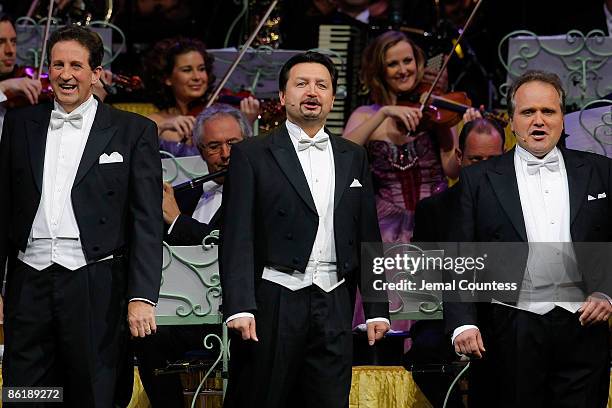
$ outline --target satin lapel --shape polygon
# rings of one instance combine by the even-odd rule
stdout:
[[[344,193],[348,187],[348,180],[353,157],[353,152],[346,149],[341,146],[337,138],[326,129],[326,133],[330,136],[330,142],[333,149],[334,162],[335,166],[334,207],[336,209]]]
[[[272,142],[270,146],[271,152],[279,166],[294,188],[297,193],[313,212],[317,213],[315,204],[313,199],[305,176],[287,130],[285,124],[281,124],[274,133],[269,136]]]
[[[33,118],[26,122],[26,135],[30,158],[30,163],[35,183],[40,193],[42,193],[42,185],[44,166],[46,143],[49,123],[52,109],[52,105],[49,105],[49,109],[44,111],[37,117]]]
[[[590,164],[571,152],[569,152],[565,149],[561,149],[561,150],[565,164],[568,184],[570,207],[570,226],[571,226],[583,204],[586,200],[588,186],[590,179],[592,169]]]
[[[117,130],[117,126],[111,126],[111,108],[98,100],[98,105],[95,118],[80,162],[73,186],[77,186],[90,169],[99,159],[105,148]]]
[[[525,225],[520,199],[514,164],[514,149],[504,155],[493,169],[489,169],[487,174],[495,193],[502,207],[510,219],[515,229],[523,240],[527,241]]]

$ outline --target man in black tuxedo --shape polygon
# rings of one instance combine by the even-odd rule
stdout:
[[[171,374],[155,375],[153,370],[167,367],[167,363],[185,359],[185,352],[203,349],[202,342],[205,336],[213,331],[220,335],[220,331],[209,325],[158,326],[157,333],[144,339],[137,339],[135,348],[139,364],[139,374],[152,407],[181,407],[184,401],[183,392],[179,374]],[[201,245],[205,237],[213,231],[221,229],[220,216],[224,176],[183,192],[175,193],[171,185],[164,182],[164,189],[162,209],[165,222],[169,228],[163,240],[171,245]],[[210,174],[226,169],[229,164],[230,152],[233,145],[251,136],[252,128],[241,111],[228,105],[215,104],[201,112],[196,119],[192,137],[193,145],[197,146]]]
[[[48,49],[50,75],[56,101],[9,112],[6,118],[0,148],[1,197],[0,202],[0,256],[13,247],[18,251],[15,262],[8,270],[6,287],[3,386],[64,386],[64,400],[68,406],[110,407],[112,403],[121,339],[125,339],[126,319],[132,335],[143,337],[155,331],[154,307],[160,287],[162,258],[161,167],[157,150],[157,133],[154,123],[137,115],[115,110],[92,97],[92,87],[99,81],[104,50],[100,36],[85,28],[69,25],[51,34]]]
[[[225,406],[284,407],[288,406],[347,407],[351,380],[352,340],[351,325],[357,284],[364,294],[369,344],[374,344],[389,329],[387,293],[373,293],[372,252],[362,247],[362,243],[381,243],[365,149],[332,134],[323,127],[333,104],[337,81],[336,69],[329,58],[314,51],[293,56],[286,62],[279,75],[279,96],[287,112],[287,121],[267,136],[247,140],[233,148],[223,196],[223,230],[221,236],[220,274],[223,292],[223,310],[228,326],[232,331],[230,378]]]
[[[450,188],[438,194],[426,198],[418,202],[415,211],[415,224],[412,242],[417,244],[447,242],[453,213],[452,209],[458,199],[458,189],[455,185]],[[479,114],[475,119],[470,119],[463,127],[459,136],[458,147],[455,151],[457,161],[461,167],[466,167],[484,160],[503,154],[505,141],[503,128],[496,122],[481,118]],[[412,347],[406,355],[409,363],[414,364],[448,363],[454,361],[456,357],[445,333],[443,320],[418,320],[411,328]],[[419,387],[434,406],[442,406],[447,391],[454,377],[444,373],[437,375],[426,373],[413,372],[413,378]],[[464,405],[455,393],[449,402],[449,406],[461,406]]]
[[[482,360],[488,365],[487,374],[490,387],[478,394],[469,406],[530,407],[601,407],[606,405],[609,381],[608,332],[607,320],[612,310],[610,303],[609,250],[596,244],[610,242],[611,230],[612,161],[602,156],[556,147],[562,133],[565,92],[557,75],[539,71],[530,71],[518,78],[509,91],[509,111],[518,146],[510,152],[462,170],[459,189],[458,213],[452,239],[461,242],[527,242],[537,250],[529,254],[521,249],[505,253],[501,261],[491,267],[498,270],[505,264],[514,265],[506,272],[518,274],[518,295],[501,302],[445,304],[445,320],[456,351]],[[574,293],[579,293],[584,301],[576,301]],[[556,250],[546,252],[543,243]],[[562,242],[573,243],[562,247]]]

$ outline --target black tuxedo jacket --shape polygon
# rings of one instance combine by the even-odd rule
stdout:
[[[585,293],[601,292],[612,296],[609,268],[611,257],[606,245],[587,245],[583,243],[606,243],[612,240],[612,160],[600,155],[561,148],[566,168],[569,191],[570,211],[570,230],[578,267],[583,279]],[[460,242],[528,242],[514,165],[514,150],[505,154],[462,169],[460,178],[458,209],[453,226],[452,240]],[[477,309],[474,303],[450,303],[445,305],[446,328],[450,331],[463,324],[477,324]],[[525,244],[525,250],[506,254],[502,262],[512,265],[509,269],[519,271],[518,282],[522,281],[528,254]],[[589,196],[603,198],[589,200]]]
[[[434,243],[447,241],[452,218],[453,206],[457,200],[458,187],[455,185],[438,194],[422,199],[417,203],[415,211],[415,221],[412,242]]]
[[[285,125],[283,124],[266,136],[248,139],[232,148],[229,172],[224,185],[220,264],[224,314],[228,317],[238,312],[251,312],[256,310],[255,288],[265,266],[272,266],[280,270],[305,270],[315,240],[319,219],[305,176]],[[362,251],[361,243],[381,242],[370,175],[365,150],[356,144],[332,135],[330,141],[335,163],[334,227],[338,277],[347,279],[353,295],[355,286],[359,284],[365,300],[379,297],[381,302],[364,302],[365,317],[388,317],[388,305],[385,294],[368,293],[374,276],[371,271],[371,258],[374,252]],[[363,187],[349,187],[356,178]],[[361,274],[362,261],[365,273]]]
[[[208,224],[202,223],[191,217],[203,193],[203,185],[195,188],[176,193],[175,198],[181,213],[174,224],[171,234],[165,236],[165,241],[171,245],[200,245],[205,237],[209,235],[212,231],[220,229],[221,209],[216,212]]]
[[[161,278],[162,252],[162,185],[156,126],[153,122],[138,115],[114,109],[98,101],[97,112],[78,169],[71,193],[72,202],[85,256],[89,263],[111,255],[122,258],[127,275],[127,298],[144,298],[157,302]],[[47,103],[15,110],[8,113],[5,119],[0,148],[0,239],[0,260],[12,247],[24,252],[41,197],[46,141],[53,103]],[[123,162],[100,164],[99,157],[104,153],[109,154],[117,152],[123,156]]]

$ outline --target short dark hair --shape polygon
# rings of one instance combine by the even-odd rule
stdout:
[[[12,16],[5,12],[0,12],[0,23],[3,22],[7,22],[11,23],[12,26],[15,27],[15,21]]]
[[[519,87],[530,82],[541,82],[554,86],[560,97],[560,108],[562,113],[565,113],[565,106],[566,94],[561,81],[557,74],[540,70],[529,70],[524,73],[513,82],[508,93],[508,112],[510,117],[512,117],[515,109],[515,95]]]
[[[473,131],[480,133],[486,133],[491,134],[495,131],[500,135],[502,143],[502,151],[505,144],[505,132],[503,128],[499,122],[495,120],[491,120],[484,118],[478,118],[465,124],[462,129],[459,136],[459,148],[462,152],[464,151],[468,135]]]
[[[61,28],[53,32],[50,37],[47,48],[47,62],[51,65],[51,50],[56,43],[64,41],[75,41],[88,50],[89,54],[88,62],[92,70],[100,66],[101,66],[104,54],[104,46],[101,38],[97,33],[85,27],[74,25],[70,25]]]
[[[307,52],[295,55],[285,62],[279,73],[279,91],[285,91],[289,77],[289,73],[292,67],[301,63],[317,63],[323,65],[327,69],[331,76],[333,93],[335,96],[337,87],[338,75],[337,70],[332,60],[327,56],[321,53],[312,51],[307,51]]]
[[[186,54],[193,51],[200,53],[204,60],[205,70],[208,77],[208,82],[207,89],[200,101],[196,101],[196,103],[202,103],[207,100],[209,95],[214,88],[215,77],[213,70],[214,56],[206,51],[206,47],[204,43],[198,39],[179,36],[161,40],[156,43],[147,53],[144,59],[143,74],[144,82],[148,93],[155,106],[162,111],[176,106],[176,100],[171,88],[165,84],[165,80],[171,76],[178,56]]]

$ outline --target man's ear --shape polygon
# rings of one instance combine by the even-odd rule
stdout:
[[[460,165],[461,163],[463,158],[463,154],[462,150],[458,147],[456,147],[455,150],[455,155],[457,160]]]
[[[92,70],[92,85],[98,83],[100,80],[101,75],[103,70],[101,66],[98,66]]]
[[[279,96],[280,102],[282,106],[285,106],[285,96],[283,91],[279,90]]]

